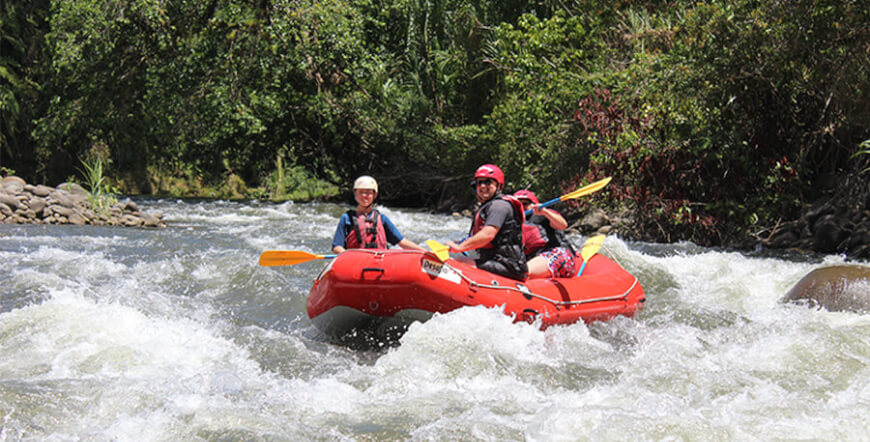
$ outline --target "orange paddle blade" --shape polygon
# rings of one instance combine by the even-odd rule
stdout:
[[[335,257],[338,255],[318,255],[302,251],[292,250],[287,251],[279,250],[271,250],[269,251],[264,251],[259,258],[259,265],[264,266],[290,266],[318,259],[330,259]]]

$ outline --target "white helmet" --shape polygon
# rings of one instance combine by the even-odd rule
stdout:
[[[373,177],[367,175],[363,175],[356,179],[353,186],[353,190],[362,189],[368,189],[373,190],[376,194],[378,191],[378,185],[376,181]]]

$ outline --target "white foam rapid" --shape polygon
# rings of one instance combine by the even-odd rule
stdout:
[[[61,440],[322,439],[645,440],[862,440],[870,429],[870,316],[824,311],[778,302],[793,284],[813,268],[843,262],[839,257],[792,259],[709,250],[686,244],[664,245],[629,243],[610,236],[602,249],[638,277],[647,294],[646,307],[636,318],[540,329],[531,324],[515,323],[497,309],[465,308],[416,324],[394,345],[356,350],[327,342],[314,330],[305,311],[305,296],[323,261],[270,269],[256,265],[262,250],[281,249],[328,253],[337,219],[347,207],[330,204],[269,204],[253,202],[138,200],[145,211],[163,213],[169,228],[157,230],[78,226],[0,226],[0,440]],[[382,207],[407,237],[415,241],[458,239],[465,235],[470,220]]]

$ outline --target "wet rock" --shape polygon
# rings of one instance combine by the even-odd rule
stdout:
[[[21,205],[18,199],[13,195],[5,193],[0,193],[0,203],[4,204],[13,210],[17,210]]]
[[[609,225],[604,225],[597,229],[595,233],[595,235],[606,235],[610,233],[613,229],[613,226],[608,224]]]
[[[580,229],[584,232],[598,232],[602,227],[610,225],[610,220],[604,211],[599,209],[596,209],[585,215],[582,219],[580,225]]]
[[[834,214],[827,214],[818,218],[813,226],[814,240],[813,245],[815,250],[824,253],[835,253],[839,244],[847,237],[849,232],[845,229],[845,225],[842,221],[842,218]]]
[[[43,185],[30,185],[18,177],[5,177],[0,184],[0,223],[37,224],[111,225],[128,226],[166,227],[161,214],[145,214],[135,202],[128,200],[117,203],[110,207],[90,207],[91,200],[90,195],[84,188],[74,183],[65,183],[55,188]]]
[[[68,216],[68,220],[70,224],[79,225],[83,225],[87,224],[89,220],[84,216],[80,213],[74,210],[72,214]]]
[[[870,267],[854,265],[844,265],[820,268],[813,270],[804,277],[782,298],[781,302],[804,303],[810,306],[822,307],[830,311],[848,311],[862,313],[870,313]]]
[[[148,214],[143,214],[142,218],[144,227],[159,227],[162,222],[161,218],[157,216]]]
[[[62,206],[68,208],[72,208],[76,206],[76,201],[70,193],[64,192],[55,191],[50,194],[49,198],[52,204],[53,205]]]
[[[63,183],[57,186],[57,190],[68,192],[68,193],[81,196],[87,198],[89,192],[80,185],[75,183]]]
[[[38,214],[42,212],[47,205],[46,199],[36,196],[30,198],[29,203],[29,208],[33,211]]]
[[[53,213],[61,216],[68,217],[72,215],[74,211],[72,207],[68,207],[64,205],[51,205],[50,208]]]
[[[0,183],[4,189],[6,193],[15,194],[22,192],[24,187],[26,183],[22,178],[15,176],[6,176]]]
[[[142,218],[129,214],[125,214],[121,219],[122,224],[126,226],[138,226],[143,224]]]
[[[34,189],[30,192],[34,195],[40,197],[46,197],[50,194],[53,189],[51,187],[43,185],[36,185],[38,186],[34,186]]]

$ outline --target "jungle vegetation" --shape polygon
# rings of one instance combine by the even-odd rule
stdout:
[[[454,209],[469,203],[468,177],[479,164],[490,162],[503,166],[511,188],[530,188],[547,200],[607,175],[614,178],[608,188],[578,202],[630,214],[640,238],[670,241],[684,239],[711,246],[798,215],[812,201],[868,168],[867,141],[870,137],[870,8],[856,0],[753,0],[669,1],[635,0],[32,0],[3,2],[0,19],[0,171],[51,185],[74,178],[84,161],[97,161],[112,187],[131,194],[308,200],[342,196],[353,177],[367,172],[382,180],[381,200],[398,206]]]

